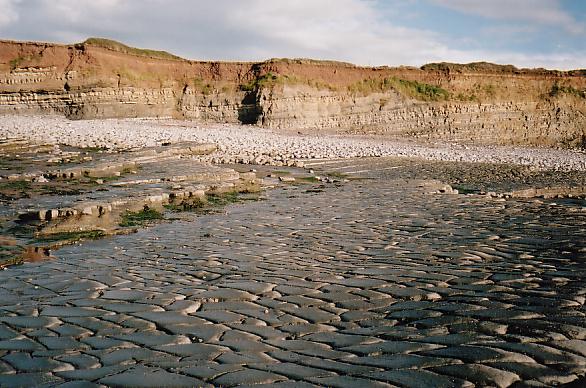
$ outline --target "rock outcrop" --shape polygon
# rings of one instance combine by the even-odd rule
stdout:
[[[0,113],[56,113],[75,119],[111,117],[172,117],[214,122],[240,123],[287,129],[332,129],[345,132],[374,133],[493,144],[520,144],[586,148],[586,70],[565,72],[536,69],[530,70],[484,63],[464,64],[432,64],[417,68],[360,67],[344,63],[327,61],[274,59],[259,63],[240,63],[187,61],[166,53],[131,48],[115,42],[91,38],[84,43],[72,45],[0,41]]]

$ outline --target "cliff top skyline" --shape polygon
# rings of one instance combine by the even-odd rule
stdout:
[[[50,41],[67,43],[84,40],[88,36],[101,36],[125,42],[133,46],[165,50],[189,59],[254,61],[274,57],[301,57],[344,61],[364,65],[408,65],[419,66],[425,63],[445,61],[461,63],[479,61],[512,64],[519,67],[542,67],[554,69],[584,68],[586,61],[586,45],[583,38],[586,33],[586,3],[567,0],[519,0],[512,3],[504,0],[483,1],[467,0],[302,0],[293,2],[217,0],[211,4],[184,0],[162,1],[107,0],[91,1],[0,0],[0,37],[4,39]]]

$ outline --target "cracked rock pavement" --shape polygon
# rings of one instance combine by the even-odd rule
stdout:
[[[192,217],[151,227],[132,234],[65,247],[56,252],[57,259],[40,263],[29,263],[0,272],[0,387],[33,386],[62,387],[123,386],[168,387],[272,385],[278,387],[330,386],[335,387],[433,386],[437,387],[582,385],[586,371],[586,214],[584,206],[533,200],[504,200],[471,195],[428,194],[415,180],[391,177],[372,172],[370,178],[308,191],[306,185],[294,185],[266,193],[267,200],[230,206],[225,213]]]

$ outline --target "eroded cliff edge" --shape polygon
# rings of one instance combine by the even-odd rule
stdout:
[[[530,70],[484,63],[463,65],[449,64],[431,64],[418,68],[360,67],[345,63],[324,61],[277,59],[254,63],[188,61],[163,52],[130,48],[119,43],[100,39],[90,39],[83,43],[71,45],[26,42],[0,41],[0,113],[58,113],[73,119],[117,117],[154,117],[167,116],[212,122],[243,123],[283,129],[333,129],[343,132],[376,133],[490,144],[521,144],[586,148],[586,70],[564,72],[539,69]]]

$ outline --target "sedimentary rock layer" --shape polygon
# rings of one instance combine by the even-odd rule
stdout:
[[[201,62],[184,60],[165,53],[135,49],[110,41],[92,39],[75,45],[0,41],[0,113],[58,113],[74,119],[113,117],[167,116],[212,122],[243,123],[286,129],[335,129],[340,131],[371,132],[480,143],[516,144],[579,147],[586,147],[586,70],[565,72],[538,69],[530,70],[482,63],[464,65],[432,64],[417,68],[361,67],[339,62],[304,60],[274,59],[258,63]]]

